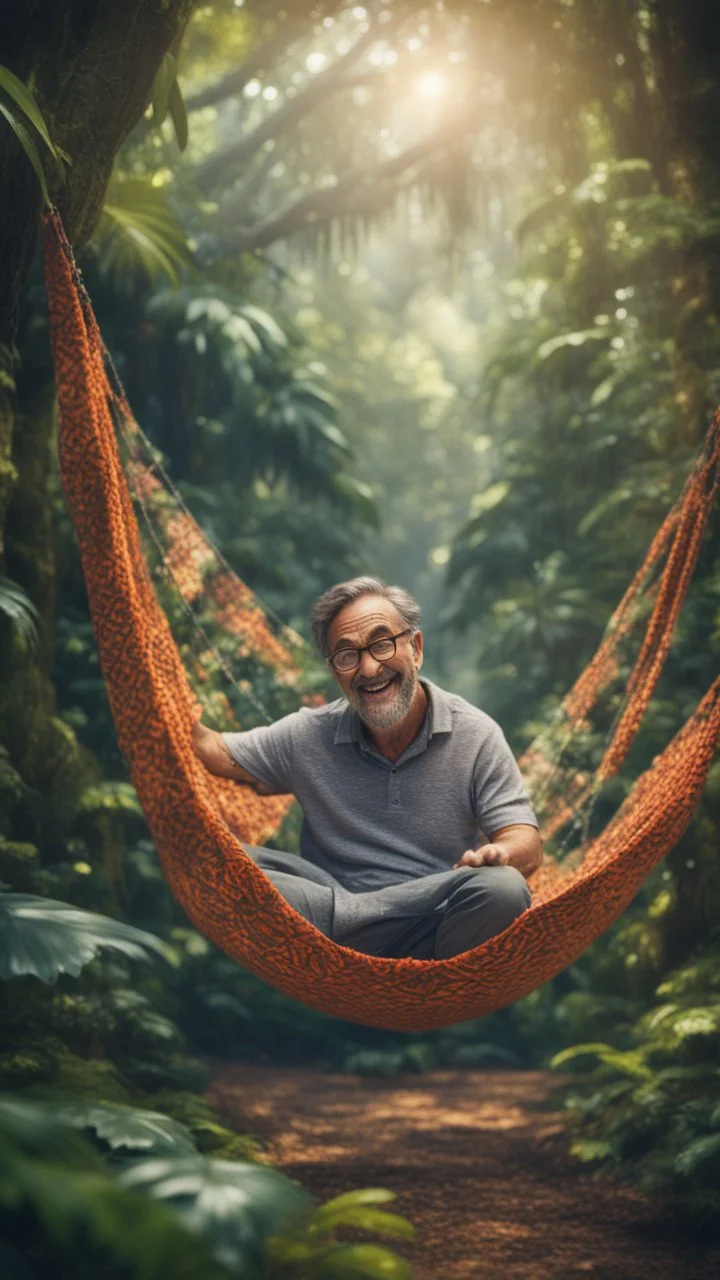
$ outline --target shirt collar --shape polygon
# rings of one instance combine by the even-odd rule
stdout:
[[[435,734],[452,732],[452,715],[449,697],[444,690],[425,679],[420,679],[428,697],[429,730],[428,740]],[[361,733],[361,723],[359,715],[351,705],[346,702],[336,728],[334,744],[338,745],[359,742]]]

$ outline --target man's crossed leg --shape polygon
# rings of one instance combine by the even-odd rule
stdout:
[[[477,947],[509,926],[531,903],[531,893],[526,880],[518,870],[509,866],[459,867],[370,891],[353,893],[342,887],[331,875],[298,855],[246,845],[247,854],[262,868],[291,906],[327,936],[340,944],[371,955],[400,958],[445,959]]]

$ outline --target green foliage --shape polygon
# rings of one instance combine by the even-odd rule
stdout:
[[[7,831],[10,827],[10,817],[18,802],[27,795],[29,789],[23,781],[16,769],[11,765],[8,749],[0,745],[0,829]],[[7,845],[3,842],[1,855],[5,856]]]
[[[653,1073],[645,1064],[643,1051],[620,1052],[605,1044],[591,1043],[575,1045],[555,1055],[550,1062],[550,1067],[556,1069],[581,1056],[591,1055],[597,1057],[601,1062],[630,1077],[645,1080],[651,1079]]]
[[[176,59],[168,50],[163,57],[154,79],[152,89],[152,102],[153,124],[158,128],[163,122],[168,112],[168,100],[170,88],[176,77],[177,71]]]
[[[194,430],[205,431],[211,466],[213,453],[233,462],[235,482],[247,487],[258,478],[272,489],[282,478],[294,489],[305,494],[333,494],[332,479],[346,465],[350,455],[348,444],[336,424],[337,407],[330,392],[317,381],[299,359],[297,335],[292,340],[268,312],[250,303],[237,301],[217,287],[211,291],[196,288],[156,294],[147,307],[167,361],[175,368],[193,403],[203,387],[202,414]],[[230,507],[221,489],[214,497],[214,508]],[[230,433],[238,412],[242,414],[243,434]],[[182,466],[171,468],[176,479],[183,479]]]
[[[420,1073],[434,1070],[438,1064],[437,1054],[431,1041],[410,1042],[405,1048],[399,1050],[385,1049],[374,1049],[357,1050],[344,1057],[341,1068],[344,1072],[366,1076],[383,1076],[390,1077],[405,1073]],[[458,1066],[457,1056],[463,1056],[460,1049],[455,1059]]]
[[[99,1260],[129,1267],[130,1274],[158,1280],[171,1268],[174,1274],[188,1280],[210,1280],[223,1274],[212,1270],[210,1250],[161,1205],[122,1189],[90,1145],[44,1108],[12,1099],[0,1101],[0,1205],[3,1211],[5,1237],[13,1244],[13,1222],[28,1224],[27,1213],[33,1228],[33,1243],[28,1255],[27,1238],[21,1239],[24,1257],[67,1265],[74,1256],[77,1276],[89,1275]],[[78,1251],[83,1240],[91,1255]]]
[[[111,279],[117,290],[130,289],[138,275],[153,283],[169,281],[177,286],[181,273],[193,266],[193,256],[184,231],[168,200],[167,193],[147,177],[115,177],[109,186],[100,221],[94,236],[94,244],[99,257],[100,270]]]
[[[60,169],[60,157],[52,143],[45,121],[32,91],[6,67],[0,65],[0,112],[16,136],[38,179],[45,207],[49,209],[52,205],[43,163],[35,141],[36,136],[41,139]]]
[[[320,1280],[373,1280],[377,1277],[386,1277],[390,1280],[411,1280],[407,1263],[389,1250],[374,1244],[348,1245],[338,1242],[334,1235],[341,1228],[352,1228],[400,1239],[412,1240],[415,1236],[414,1228],[405,1218],[374,1207],[394,1200],[394,1193],[380,1188],[366,1188],[338,1196],[319,1207],[300,1231],[287,1231],[281,1239],[270,1239],[268,1253],[273,1280],[309,1275],[316,1276]]]
[[[0,577],[0,612],[8,619],[18,634],[32,652],[37,648],[40,620],[38,611],[21,587],[6,577]]]
[[[718,1090],[720,1083],[720,952],[716,944],[670,974],[658,987],[656,995],[664,999],[640,1015],[630,1030],[631,1046],[620,1051],[610,1044],[592,1043],[576,1045],[554,1056],[550,1066],[562,1070],[575,1061],[594,1057],[599,1064],[570,1086],[566,1098],[573,1140],[572,1149],[581,1159],[606,1167],[651,1193],[662,1197],[679,1217],[686,1216],[695,1230],[711,1234],[716,1230],[720,1198],[717,1192],[720,1161]]]
[[[210,1237],[216,1261],[231,1271],[242,1274],[261,1270],[265,1251],[264,1243],[267,1236],[282,1234],[306,1215],[311,1203],[308,1193],[276,1171],[262,1166],[221,1161],[196,1155],[184,1157],[141,1160],[119,1174],[119,1185],[130,1190],[139,1190],[152,1199],[172,1206],[190,1231]]]
[[[61,1121],[80,1131],[90,1130],[112,1150],[142,1151],[149,1156],[162,1156],[192,1153],[195,1149],[190,1133],[181,1125],[161,1113],[105,1102],[66,1102],[48,1104],[51,1114]]]
[[[401,1051],[384,1050],[364,1050],[347,1055],[342,1068],[349,1073],[363,1075],[392,1077],[401,1073],[406,1066],[405,1054]]]
[[[12,99],[39,135],[52,155],[57,159],[58,155],[53,145],[46,125],[34,95],[23,82],[6,67],[0,65],[0,89]]]
[[[0,1100],[0,1211],[8,1248],[22,1240],[24,1257],[56,1266],[75,1256],[75,1275],[85,1278],[96,1267],[124,1264],[132,1275],[153,1280],[171,1269],[184,1280],[258,1279],[272,1275],[275,1280],[340,1280],[383,1275],[408,1280],[410,1270],[396,1254],[376,1244],[344,1245],[337,1234],[347,1228],[396,1239],[413,1239],[414,1231],[408,1220],[377,1208],[395,1197],[386,1189],[368,1188],[337,1197],[317,1208],[308,1193],[285,1176],[262,1165],[209,1159],[194,1152],[188,1132],[162,1115],[104,1103],[51,1105],[6,1098]],[[106,1157],[83,1137],[80,1131],[94,1133]],[[27,1251],[28,1212],[34,1228],[31,1248]],[[127,1154],[152,1151],[152,1157]]]
[[[178,82],[176,78],[171,85],[168,95],[168,108],[172,121],[178,146],[181,152],[187,148],[189,137],[189,121],[185,102]]]
[[[29,894],[0,893],[0,978],[5,979],[31,974],[48,983],[54,983],[62,972],[77,975],[103,948],[111,948],[135,960],[147,960],[150,952],[169,958],[169,951],[161,941],[149,934],[124,923],[73,907],[65,903]]]
[[[658,192],[654,175],[643,157],[630,163],[609,157],[590,165],[586,178],[573,186],[560,180],[559,191],[523,219],[519,231],[525,251],[517,275],[499,287],[508,318],[492,326],[492,345],[483,380],[483,399],[493,417],[493,445],[486,455],[491,471],[454,543],[447,576],[456,598],[447,620],[477,635],[485,704],[512,727],[524,705],[563,695],[573,673],[580,671],[663,514],[675,496],[693,455],[693,443],[679,436],[670,378],[682,338],[676,327],[672,291],[662,282],[693,239],[709,233],[707,215]],[[688,654],[699,644],[694,628],[685,641]],[[502,505],[496,509],[497,485],[503,485]],[[478,629],[477,619],[489,619],[492,625]],[[720,371],[720,352],[715,352],[716,373]]]
[[[172,120],[179,149],[184,152],[188,142],[188,121],[186,108],[177,78],[177,65],[172,53],[166,52],[154,79],[152,91],[152,100],[153,122],[156,128],[160,128],[169,111]]]
[[[83,815],[101,812],[124,813],[140,817],[142,813],[134,787],[129,783],[117,780],[104,780],[85,789],[79,798],[78,805],[78,813]]]

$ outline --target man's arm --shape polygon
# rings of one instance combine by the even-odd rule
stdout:
[[[221,734],[206,727],[199,720],[193,725],[192,736],[194,752],[210,773],[217,776],[231,779],[249,786],[261,795],[289,794],[284,789],[267,786],[234,761]]]
[[[513,824],[502,828],[489,836],[491,842],[474,850],[466,850],[455,866],[512,865],[527,878],[543,864],[543,847],[541,838],[537,828],[528,824]]]

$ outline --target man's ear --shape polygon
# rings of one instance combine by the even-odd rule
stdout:
[[[422,633],[418,631],[412,638],[412,646],[416,659],[416,663],[418,670],[422,666],[423,656]],[[418,643],[418,637],[420,637],[420,643]]]

